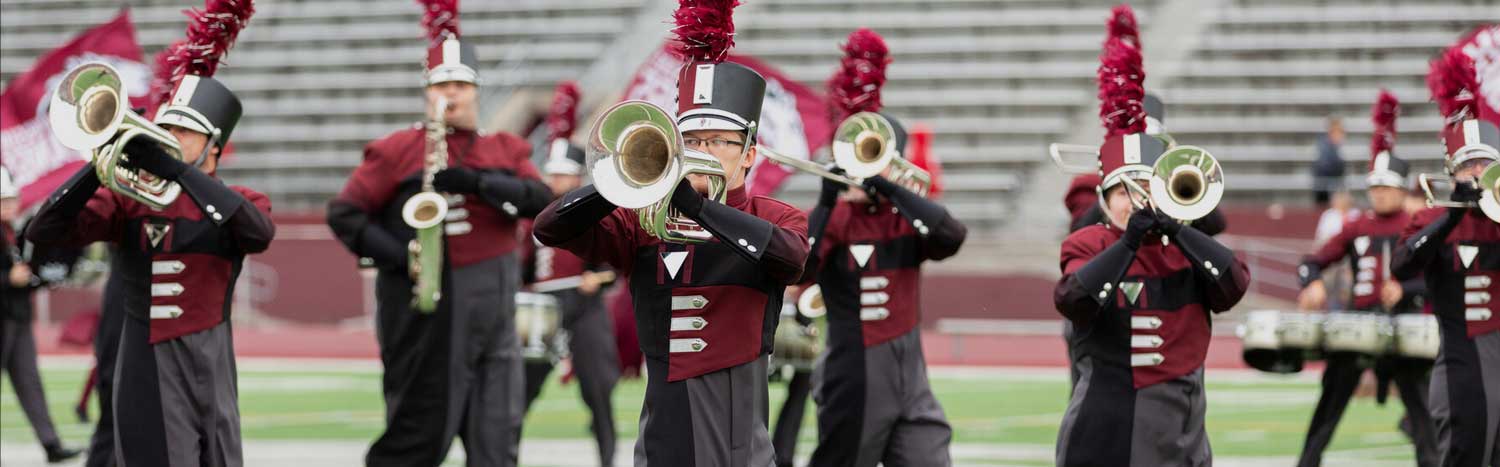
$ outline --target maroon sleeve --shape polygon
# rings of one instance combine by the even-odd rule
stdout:
[[[260,253],[266,251],[275,235],[275,226],[270,217],[271,209],[271,203],[268,197],[261,193],[250,189],[238,186],[234,186],[230,188],[245,198],[254,209],[246,209],[242,208],[233,215],[227,223],[240,248],[247,253]]]
[[[1315,253],[1304,258],[1304,262],[1314,264],[1320,269],[1324,268],[1344,257],[1348,254],[1348,246],[1357,231],[1357,220],[1355,221],[1346,221],[1338,234],[1328,239]]]
[[[395,165],[389,146],[394,142],[392,138],[388,137],[370,143],[365,147],[363,159],[350,176],[343,190],[337,195],[336,200],[351,204],[363,211],[369,213],[379,212],[393,197],[402,174],[396,173],[399,168]]]
[[[789,285],[796,284],[801,278],[810,250],[807,237],[808,221],[806,214],[792,206],[779,203],[785,208],[774,222],[774,226],[762,263],[766,266],[769,275],[783,284]]]
[[[1094,229],[1083,229],[1067,237],[1061,246],[1059,262],[1063,275],[1054,287],[1054,307],[1064,317],[1078,323],[1087,323],[1100,311],[1101,305],[1091,294],[1082,283],[1074,278],[1074,274],[1108,246]]]
[[[590,186],[586,186],[553,201],[534,219],[534,237],[544,245],[567,250],[588,263],[606,263],[620,271],[631,272],[634,252],[638,236],[637,220],[634,211],[621,208],[615,208],[610,204]]]

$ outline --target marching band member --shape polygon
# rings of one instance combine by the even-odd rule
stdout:
[[[785,287],[798,281],[807,255],[806,217],[794,207],[768,197],[746,195],[745,176],[756,160],[755,140],[766,83],[759,74],[744,66],[723,61],[733,43],[732,0],[683,0],[674,15],[677,50],[688,60],[679,75],[676,120],[687,154],[695,161],[714,159],[724,172],[723,196],[715,192],[712,176],[692,172],[669,193],[672,208],[704,230],[673,222],[689,232],[710,237],[699,243],[666,242],[656,235],[676,238],[659,229],[645,230],[635,210],[618,208],[593,184],[569,193],[551,204],[536,220],[535,236],[542,244],[567,250],[586,261],[606,263],[628,276],[640,342],[646,363],[647,386],[635,456],[635,466],[771,466],[774,456],[767,430],[768,402],[767,361]],[[592,167],[597,183],[602,163]]]
[[[1109,222],[1086,227],[1069,235],[1061,247],[1060,264],[1063,275],[1053,292],[1056,309],[1075,326],[1074,343],[1080,373],[1058,434],[1057,465],[1206,466],[1213,460],[1203,423],[1205,408],[1203,367],[1210,338],[1210,314],[1228,310],[1244,296],[1249,280],[1248,269],[1234,257],[1233,252],[1193,227],[1169,217],[1129,187],[1132,182],[1149,193],[1149,179],[1154,161],[1165,151],[1165,141],[1145,134],[1145,112],[1142,108],[1144,73],[1137,44],[1111,36],[1105,43],[1099,75],[1102,118],[1107,137],[1100,149],[1100,199]]]
[[[620,375],[619,359],[612,327],[604,305],[602,289],[610,283],[598,265],[589,264],[570,252],[536,243],[527,224],[521,241],[525,242],[525,275],[527,284],[545,283],[549,281],[577,277],[580,281],[578,287],[547,292],[557,298],[560,306],[562,329],[567,331],[572,373],[577,377],[581,397],[591,413],[590,427],[596,440],[602,466],[612,465],[615,454],[616,437],[611,395]],[[548,121],[550,145],[543,173],[554,199],[581,187],[585,163],[584,150],[568,142],[575,124],[575,113],[580,95],[576,83],[563,82],[557,88]],[[554,365],[551,361],[527,362],[525,378],[526,410],[539,395]]]
[[[879,175],[866,179],[862,187],[854,188],[827,179],[811,216],[809,241],[814,247],[803,277],[816,278],[828,309],[827,351],[814,373],[814,399],[818,404],[819,443],[812,456],[811,465],[952,465],[948,450],[952,433],[942,409],[929,387],[918,325],[921,264],[929,260],[941,260],[958,253],[968,229],[939,204]],[[879,90],[889,58],[883,38],[869,29],[853,31],[844,47],[846,55],[830,85],[837,114],[879,111]],[[896,125],[893,144],[898,158],[905,149],[906,133]]]
[[[0,303],[5,307],[0,313],[0,367],[9,379],[20,406],[44,450],[48,463],[61,462],[78,456],[82,450],[64,447],[57,434],[46,404],[46,398],[37,364],[37,349],[33,331],[32,294],[42,282],[22,251],[24,242],[18,240],[13,226],[20,212],[19,188],[13,182],[7,170],[0,166],[0,272],[5,273],[0,279]]]
[[[384,368],[383,383],[387,427],[366,453],[367,465],[436,465],[444,460],[455,435],[463,439],[468,466],[516,465],[520,429],[523,412],[523,377],[519,343],[514,330],[514,296],[519,286],[517,219],[537,214],[550,197],[530,159],[530,146],[522,138],[506,133],[483,134],[477,130],[478,109],[477,60],[472,42],[459,40],[456,1],[423,0],[429,44],[424,70],[428,123],[397,131],[367,145],[363,160],[327,209],[328,223],[347,249],[377,266],[377,339]],[[403,215],[410,200],[435,192],[447,206],[446,214],[435,219],[436,251],[426,250]],[[436,254],[441,275],[425,285],[421,277],[433,278],[432,271],[422,271],[418,261]],[[423,309],[423,299],[413,285],[438,287],[433,309]],[[413,203],[413,217],[425,208]]]
[[[241,186],[226,186],[215,175],[220,156],[243,112],[239,98],[212,76],[225,52],[254,9],[249,1],[210,0],[205,11],[192,11],[187,41],[174,44],[163,71],[172,77],[160,88],[169,93],[153,121],[170,132],[180,146],[182,160],[169,155],[162,146],[144,136],[131,139],[124,148],[133,167],[180,186],[183,193],[159,209],[102,186],[90,163],[54,192],[41,209],[26,237],[35,243],[82,246],[95,241],[108,241],[116,245],[113,270],[121,284],[113,290],[125,311],[114,383],[115,454],[121,465],[188,465],[239,466],[242,462],[234,351],[229,317],[234,286],[246,255],[265,251],[274,235],[269,201],[263,194]]]
[[[1455,183],[1449,206],[1432,208],[1418,213],[1404,231],[1392,258],[1392,272],[1398,280],[1425,278],[1429,301],[1439,322],[1441,346],[1431,377],[1429,403],[1436,426],[1438,449],[1442,454],[1441,465],[1470,467],[1493,466],[1500,462],[1500,374],[1492,370],[1500,367],[1500,314],[1492,297],[1500,297],[1500,260],[1494,243],[1500,240],[1500,226],[1494,219],[1492,186],[1480,186],[1479,177],[1500,158],[1500,116],[1492,112],[1500,96],[1479,92],[1486,81],[1476,81],[1475,51],[1488,43],[1492,56],[1494,44],[1500,41],[1500,26],[1483,26],[1435,59],[1426,81],[1445,121],[1441,134],[1445,147],[1445,167]]]
[[[1351,291],[1351,309],[1368,312],[1421,313],[1420,295],[1425,287],[1420,279],[1397,281],[1390,277],[1388,257],[1402,231],[1411,220],[1404,208],[1409,164],[1394,154],[1395,124],[1399,103],[1393,94],[1383,90],[1372,111],[1375,131],[1371,147],[1372,155],[1367,181],[1371,210],[1356,220],[1346,223],[1340,232],[1314,254],[1305,258],[1297,270],[1303,288],[1299,297],[1300,307],[1305,310],[1323,310],[1328,295],[1320,274],[1323,269],[1347,257],[1355,274],[1355,284]],[[1299,466],[1317,466],[1366,368],[1374,367],[1383,380],[1394,379],[1411,422],[1411,433],[1419,466],[1436,466],[1438,454],[1432,419],[1424,399],[1431,362],[1398,356],[1381,357],[1376,361],[1353,353],[1335,352],[1328,354],[1322,380],[1322,392],[1307,433]],[[1387,386],[1382,384],[1377,398],[1383,403]]]

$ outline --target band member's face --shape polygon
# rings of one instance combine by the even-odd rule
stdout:
[[[477,106],[477,86],[472,83],[457,81],[448,81],[431,85],[426,88],[427,105],[429,112],[439,97],[446,97],[448,104],[448,108],[444,115],[444,122],[451,127],[470,130],[477,128],[478,111]]]
[[[1485,169],[1496,161],[1486,158],[1473,159],[1462,164],[1454,173],[1453,178],[1457,181],[1470,182],[1478,179]]]
[[[18,216],[20,203],[17,197],[6,198],[0,199],[0,222],[11,222]]]
[[[208,135],[178,126],[167,125],[165,126],[178,142],[183,156],[183,161],[190,165],[197,164],[199,158],[205,156],[203,149],[208,145]],[[212,173],[216,168],[217,156],[221,148],[216,146],[209,149],[208,158],[201,167],[205,173]]]
[[[1112,224],[1116,227],[1122,229],[1126,226],[1128,220],[1134,209],[1131,199],[1134,194],[1125,184],[1121,183],[1110,188],[1105,194],[1107,213]],[[1135,180],[1149,194],[1150,187],[1149,182],[1145,180]]]
[[[565,174],[548,174],[545,178],[545,182],[549,187],[555,197],[560,196],[581,186],[581,177],[577,175]]]
[[[1408,192],[1404,202],[1404,209],[1409,214],[1415,214],[1426,209],[1427,208],[1426,199],[1421,193],[1420,191],[1413,190]]]
[[[1402,210],[1406,194],[1405,190],[1398,188],[1386,186],[1371,186],[1367,193],[1371,204],[1372,210],[1376,213],[1382,215],[1391,214]]]
[[[740,131],[724,130],[695,130],[682,133],[687,148],[701,151],[716,157],[727,175],[726,188],[731,190],[743,186],[745,177],[755,160],[757,150],[752,146],[745,152],[746,134]],[[688,178],[694,189],[704,194],[709,194],[709,177],[702,175],[690,174]]]

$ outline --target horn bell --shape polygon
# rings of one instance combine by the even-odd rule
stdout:
[[[668,197],[683,175],[683,145],[681,136],[671,115],[656,105],[643,101],[626,101],[612,107],[600,116],[591,130],[586,147],[587,165],[599,193],[616,206],[632,209],[644,208]]]
[[[1192,221],[1206,216],[1216,208],[1222,199],[1225,187],[1222,168],[1215,157],[1202,148],[1184,145],[1175,147],[1162,154],[1154,165],[1151,180],[1151,200],[1162,212],[1175,219],[1182,221]]]

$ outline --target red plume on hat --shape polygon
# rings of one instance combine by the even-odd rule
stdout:
[[[1445,50],[1431,62],[1430,68],[1426,81],[1433,99],[1438,105],[1441,114],[1450,122],[1472,117],[1474,112],[1474,91],[1477,87],[1474,64],[1471,58],[1464,53],[1461,46],[1467,41],[1460,41],[1458,44]]]
[[[1372,114],[1373,132],[1371,146],[1371,156],[1374,157],[1383,152],[1390,151],[1394,146],[1396,135],[1396,120],[1399,113],[1399,102],[1395,95],[1383,88],[1377,100],[1372,107]]]
[[[253,0],[208,0],[204,8],[184,11],[189,18],[186,39],[173,44],[157,57],[157,80],[161,83],[152,83],[159,102],[165,102],[171,92],[184,75],[190,74],[207,77],[212,77],[235,40],[254,12]]]
[[[1121,39],[1133,45],[1138,49],[1142,48],[1139,36],[1139,26],[1132,9],[1129,5],[1122,4],[1114,7],[1111,11],[1111,17],[1107,25],[1108,37]]]
[[[1138,35],[1133,14],[1128,6],[1122,5],[1114,8],[1108,28],[1109,35],[1106,39],[1100,57],[1101,63],[1097,71],[1099,88],[1098,97],[1101,103],[1100,118],[1106,132],[1106,137],[1144,132],[1146,128],[1146,113],[1143,105],[1145,73],[1143,67]]]
[[[549,113],[546,119],[546,123],[548,130],[548,141],[570,138],[576,126],[576,112],[580,99],[580,91],[575,81],[563,81],[557,85]]]
[[[422,6],[424,12],[422,22],[426,37],[432,42],[439,42],[449,36],[458,37],[459,33],[458,0],[416,0]]]
[[[679,7],[673,14],[677,38],[673,48],[679,56],[689,61],[719,62],[723,61],[734,44],[733,8],[740,4],[738,0],[680,0]]]
[[[839,67],[828,83],[830,97],[833,110],[831,114],[838,122],[849,115],[860,112],[878,112],[882,106],[880,91],[886,80],[885,68],[890,62],[889,51],[883,39],[878,33],[866,28],[861,28],[851,33],[843,47],[845,55],[841,60]]]

